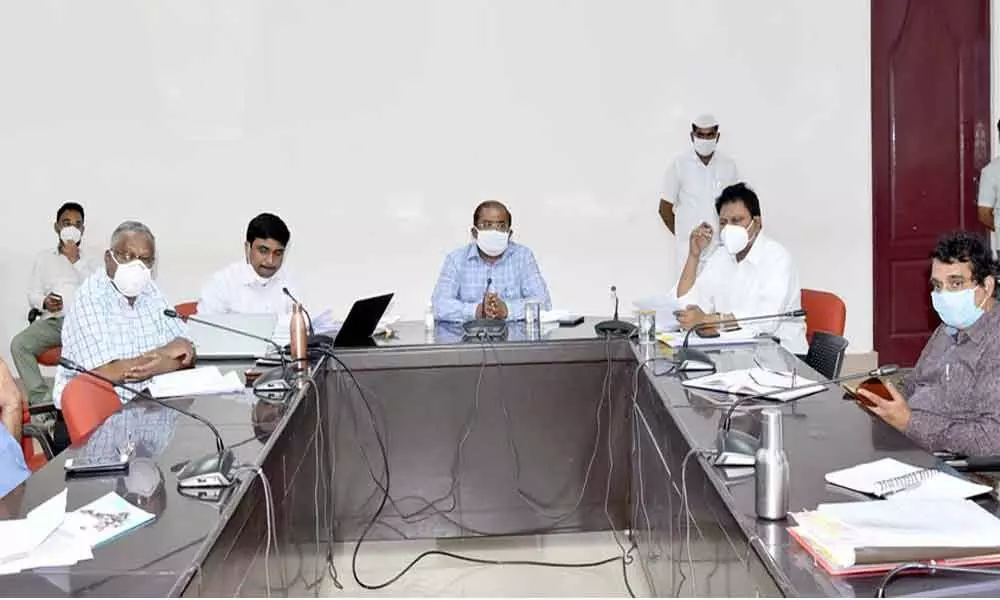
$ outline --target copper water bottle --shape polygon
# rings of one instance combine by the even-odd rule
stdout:
[[[292,313],[290,321],[290,345],[291,355],[293,362],[293,368],[296,373],[303,374],[307,371],[308,367],[307,360],[307,328],[304,313],[299,303],[293,303]]]

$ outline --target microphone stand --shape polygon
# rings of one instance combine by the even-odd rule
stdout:
[[[482,318],[477,318],[461,324],[467,338],[484,339],[503,339],[507,333],[507,323],[504,319]],[[481,303],[481,306],[485,307],[486,301],[486,296],[492,283],[492,277],[488,276]]]
[[[92,377],[113,386],[130,392],[139,397],[203,423],[210,429],[215,438],[217,452],[188,462],[178,474],[178,488],[217,488],[230,486],[233,482],[232,473],[235,457],[231,450],[226,449],[221,434],[212,423],[199,415],[168,403],[142,390],[120,382],[116,382],[92,370],[87,369],[64,357],[59,359],[59,364],[69,370]]]
[[[718,429],[716,442],[718,454],[716,464],[722,466],[750,466],[754,464],[754,456],[760,442],[751,434],[736,430],[731,430],[732,418],[738,408],[755,401],[772,399],[776,396],[791,392],[808,390],[817,387],[856,379],[888,376],[898,371],[899,367],[894,364],[888,364],[873,370],[841,376],[802,386],[778,389],[765,393],[741,398],[732,403],[720,421]],[[789,401],[789,403],[796,403],[801,397]]]
[[[619,299],[616,292],[616,286],[612,285],[610,290],[614,298],[615,304],[613,319],[599,322],[595,326],[595,332],[602,337],[615,336],[631,337],[638,330],[634,324],[623,321],[619,319]]]
[[[334,342],[333,338],[327,335],[315,333],[311,316],[305,306],[294,297],[287,287],[282,287],[283,294],[289,298],[293,303],[298,304],[305,315],[307,320],[309,331],[307,342],[307,348],[321,348],[325,346],[332,346]]]
[[[712,327],[719,327],[725,325],[780,319],[805,317],[807,311],[800,309],[776,314],[747,317],[740,319],[733,318],[705,323],[700,323],[690,328],[686,333],[681,347],[678,351],[675,359],[676,371],[715,371],[714,361],[704,352],[698,349],[689,347],[690,336],[695,332]]]

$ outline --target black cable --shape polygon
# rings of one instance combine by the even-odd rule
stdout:
[[[361,546],[365,538],[377,522],[389,499],[390,475],[387,451],[381,434],[377,426],[374,411],[353,371],[337,356],[330,349],[323,349],[323,353],[337,362],[349,376],[357,389],[367,410],[381,455],[385,477],[384,487],[374,478],[375,484],[384,491],[378,507],[362,531],[355,544],[352,554],[352,575],[359,586],[372,591],[386,588],[400,579],[421,560],[430,556],[444,556],[460,561],[486,565],[534,566],[558,568],[591,568],[621,561],[626,564],[628,556],[615,556],[592,562],[578,563],[560,563],[543,561],[495,560],[472,557],[439,550],[424,551],[407,564],[401,571],[389,579],[378,584],[369,584],[361,580],[357,568],[357,562]]]
[[[885,598],[886,589],[892,581],[909,571],[917,571],[927,575],[934,575],[940,572],[962,574],[983,575],[987,576],[1000,577],[1000,570],[969,567],[947,566],[941,566],[930,563],[913,562],[915,563],[908,563],[898,566],[887,573],[882,579],[876,588],[874,598]]]

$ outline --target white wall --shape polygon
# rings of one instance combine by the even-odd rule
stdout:
[[[0,231],[6,250],[0,258],[0,339],[7,340],[22,327],[26,306],[22,291],[35,252],[55,242],[51,229],[55,208],[66,199],[81,201],[88,211],[88,241],[102,246],[114,225],[126,218],[142,219],[158,234],[159,280],[173,301],[192,299],[209,273],[239,256],[246,220],[263,209],[285,217],[294,235],[288,261],[309,304],[344,310],[355,297],[380,290],[396,290],[395,314],[420,319],[445,252],[466,241],[474,205],[485,198],[500,198],[511,206],[517,238],[535,250],[557,306],[593,315],[608,312],[607,286],[615,282],[625,301],[666,289],[674,273],[672,239],[659,221],[656,208],[662,172],[671,157],[689,147],[687,133],[692,116],[710,110],[722,121],[722,146],[762,198],[765,228],[796,255],[803,286],[832,290],[846,299],[852,352],[872,348],[869,1],[581,0],[468,0],[408,1],[204,0],[33,0],[0,3],[0,195],[5,209]]]

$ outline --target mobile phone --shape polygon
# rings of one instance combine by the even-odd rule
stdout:
[[[78,456],[66,459],[64,463],[64,469],[68,475],[76,475],[97,474],[124,471],[128,469],[129,461],[128,455],[119,455],[115,456],[104,456],[100,457]]]
[[[574,316],[572,315],[558,321],[560,327],[571,327],[576,326],[580,324],[584,321],[584,317],[582,315],[578,315]]]

